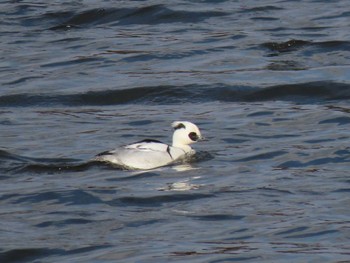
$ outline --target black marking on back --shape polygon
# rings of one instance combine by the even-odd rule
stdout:
[[[102,152],[96,155],[97,156],[110,155],[114,154],[110,151],[105,151],[103,152]]]
[[[175,130],[183,128],[186,129],[185,125],[183,123],[179,123],[178,125],[174,127]]]
[[[135,144],[146,143],[157,143],[164,144],[161,141],[152,139],[145,139],[131,144],[131,145]],[[111,155],[115,154],[115,151],[105,151],[103,152],[102,152],[96,155],[97,156]],[[138,148],[142,148],[142,146],[138,146]],[[125,147],[129,146],[127,145],[123,146]]]
[[[167,150],[166,150],[169,155],[173,161],[173,158],[170,152],[170,147],[168,144]]]
[[[137,143],[133,143],[133,144],[142,143],[163,143],[161,141],[152,139],[144,139],[144,140],[136,142]]]

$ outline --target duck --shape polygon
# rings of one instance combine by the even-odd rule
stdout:
[[[155,139],[146,139],[119,147],[113,150],[100,153],[95,156],[95,161],[109,163],[127,170],[149,170],[172,164],[196,153],[195,151],[190,145],[197,142],[203,138],[199,129],[194,123],[187,121],[174,121],[171,125],[174,130],[172,138],[172,145],[167,144]]]

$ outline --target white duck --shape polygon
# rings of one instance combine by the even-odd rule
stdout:
[[[194,143],[203,138],[202,137],[198,127],[193,123],[186,121],[176,121],[172,123],[172,127],[175,129],[173,135],[172,146],[161,142],[157,140],[148,139],[138,142],[120,147],[114,150],[103,152],[97,155],[94,160],[113,163],[127,169],[136,169],[147,170],[167,165],[176,161],[189,155],[193,155],[195,152],[190,146],[190,144]]]

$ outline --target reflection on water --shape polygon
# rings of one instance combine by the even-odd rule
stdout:
[[[179,181],[171,183],[167,183],[167,185],[166,187],[157,189],[157,190],[164,191],[184,191],[195,190],[199,189],[202,185],[198,184],[195,184],[191,183],[192,181],[200,178],[199,176],[193,178]],[[181,170],[176,169],[177,171],[182,172],[190,170],[186,168],[185,170],[181,169]]]

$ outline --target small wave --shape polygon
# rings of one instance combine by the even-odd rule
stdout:
[[[332,118],[321,121],[318,123],[320,124],[335,123],[339,125],[346,125],[350,124],[350,117],[335,117],[337,118]]]
[[[63,249],[41,248],[26,248],[6,250],[0,253],[0,262],[26,262],[37,261],[43,258],[46,258],[52,256],[58,255],[77,254],[84,253],[95,250],[110,247],[110,245],[97,245],[93,246],[89,246],[83,247],[76,249],[67,250]]]
[[[235,102],[268,101],[274,100],[293,101],[300,103],[323,102],[331,100],[344,100],[350,98],[350,85],[345,83],[323,82],[308,82],[310,83],[289,84],[279,85],[262,88],[253,87],[229,86],[218,84],[214,86],[187,85],[183,86],[155,86],[141,87],[119,90],[114,90],[94,91],[82,93],[58,95],[40,94],[17,94],[0,96],[0,107],[25,107],[48,106],[105,106],[123,104],[158,104],[163,105],[167,104],[190,103],[199,103],[215,101]]]
[[[195,12],[180,10],[173,10],[168,8],[163,5],[152,5],[140,7],[113,9],[114,8],[107,9],[101,8],[84,11],[74,14],[69,13],[64,15],[64,22],[61,23],[50,28],[51,30],[70,29],[88,26],[105,24],[118,25],[141,24],[181,23],[192,23],[204,20],[214,16],[220,16],[227,15],[226,13],[217,11],[209,11]]]
[[[272,51],[285,52],[292,51],[311,44],[313,42],[301,40],[290,40],[286,42],[268,42],[261,45],[266,48],[267,48]]]
[[[0,160],[11,160],[20,161],[24,162],[28,160],[26,157],[23,157],[19,155],[13,154],[5,150],[0,150]]]
[[[11,198],[13,203],[17,204],[22,203],[37,203],[46,202],[49,200],[54,201],[61,204],[72,205],[78,205],[104,203],[101,199],[94,195],[86,191],[82,190],[72,190],[54,191],[50,190],[50,191],[41,192],[39,193],[27,194],[11,196],[8,198]]]
[[[350,85],[345,83],[323,82],[308,82],[310,83],[290,84],[273,86],[257,90],[246,96],[246,100],[257,101],[282,100],[300,102],[319,102],[331,100],[341,100],[350,98]]]
[[[272,151],[274,152],[269,152],[258,154],[251,156],[247,157],[237,160],[238,161],[242,162],[247,162],[259,160],[274,159],[274,158],[288,153],[285,151]]]
[[[35,158],[24,156],[18,155],[5,150],[0,150],[0,159],[6,160],[6,159],[19,161],[22,162],[26,162],[41,163],[46,162],[44,163],[70,162],[76,162],[80,160],[68,158]]]
[[[284,8],[271,5],[263,5],[265,6],[261,6],[249,8],[242,8],[240,11],[240,13],[248,13],[253,12],[251,13],[263,12],[280,11],[284,9]]]
[[[9,171],[17,173],[25,172],[29,172],[42,173],[40,172],[49,173],[53,172],[76,171],[83,171],[88,169],[92,166],[99,165],[98,163],[94,162],[82,162],[81,160],[69,158],[35,158],[14,154],[4,150],[0,150],[0,158],[1,170]]]
[[[330,41],[317,42],[294,39],[283,42],[271,42],[263,43],[261,46],[268,49],[273,52],[277,52],[281,53],[295,51],[303,48],[310,47],[314,48],[312,50],[308,50],[309,55],[315,53],[322,52],[322,53],[334,51],[348,51],[350,47],[350,41],[336,41],[338,40]]]
[[[93,220],[89,220],[81,218],[69,218],[69,219],[53,221],[48,221],[42,222],[34,226],[42,228],[54,226],[57,227],[64,227],[68,225],[73,225],[88,224],[94,222]]]
[[[213,197],[213,194],[197,193],[189,194],[174,194],[154,196],[145,197],[139,196],[141,197],[129,196],[122,197],[112,200],[107,203],[112,206],[149,206],[153,207],[160,206],[165,203],[177,202],[190,201],[204,198],[208,198]]]
[[[212,214],[210,215],[191,215],[188,217],[201,221],[219,221],[230,220],[228,221],[235,220],[240,220],[246,217],[242,215],[220,214]]]
[[[3,262],[27,262],[41,258],[64,253],[64,250],[60,249],[37,248],[36,248],[25,248],[21,249],[14,249],[6,251],[0,253],[0,261]]]
[[[287,236],[284,238],[295,238],[293,239],[300,238],[317,237],[325,235],[334,234],[332,233],[337,233],[340,231],[336,230],[320,230],[322,231],[317,231],[308,233],[298,234]]]
[[[350,163],[350,159],[349,159],[348,155],[342,156],[344,155],[339,155],[341,156],[333,157],[328,157],[320,158],[304,162],[297,160],[290,160],[278,165],[277,167],[282,168],[298,168],[303,167],[316,166],[330,164],[335,164]]]
[[[24,173],[28,172],[35,173],[46,173],[69,172],[76,172],[85,171],[93,167],[97,167],[98,166],[104,169],[113,169],[126,170],[126,168],[122,166],[118,165],[105,163],[92,160],[84,161],[76,159],[66,158],[34,158],[13,154],[9,152],[4,150],[0,150],[0,160],[1,168],[8,172],[10,171],[13,173]],[[188,164],[196,162],[209,160],[215,157],[208,152],[201,151],[186,159],[173,164],[175,168],[176,166],[184,163]],[[128,175],[127,177],[118,177],[118,179],[112,179],[115,180],[126,180],[130,179]],[[152,173],[147,172],[147,177],[151,177]],[[134,179],[140,177],[132,175],[131,178]]]
[[[95,162],[89,162],[77,164],[72,163],[62,162],[62,160],[57,159],[57,162],[54,164],[37,163],[31,164],[31,163],[23,165],[19,167],[17,167],[16,172],[25,172],[44,173],[65,172],[75,172],[84,171],[89,169],[93,166],[97,165],[97,163]]]

